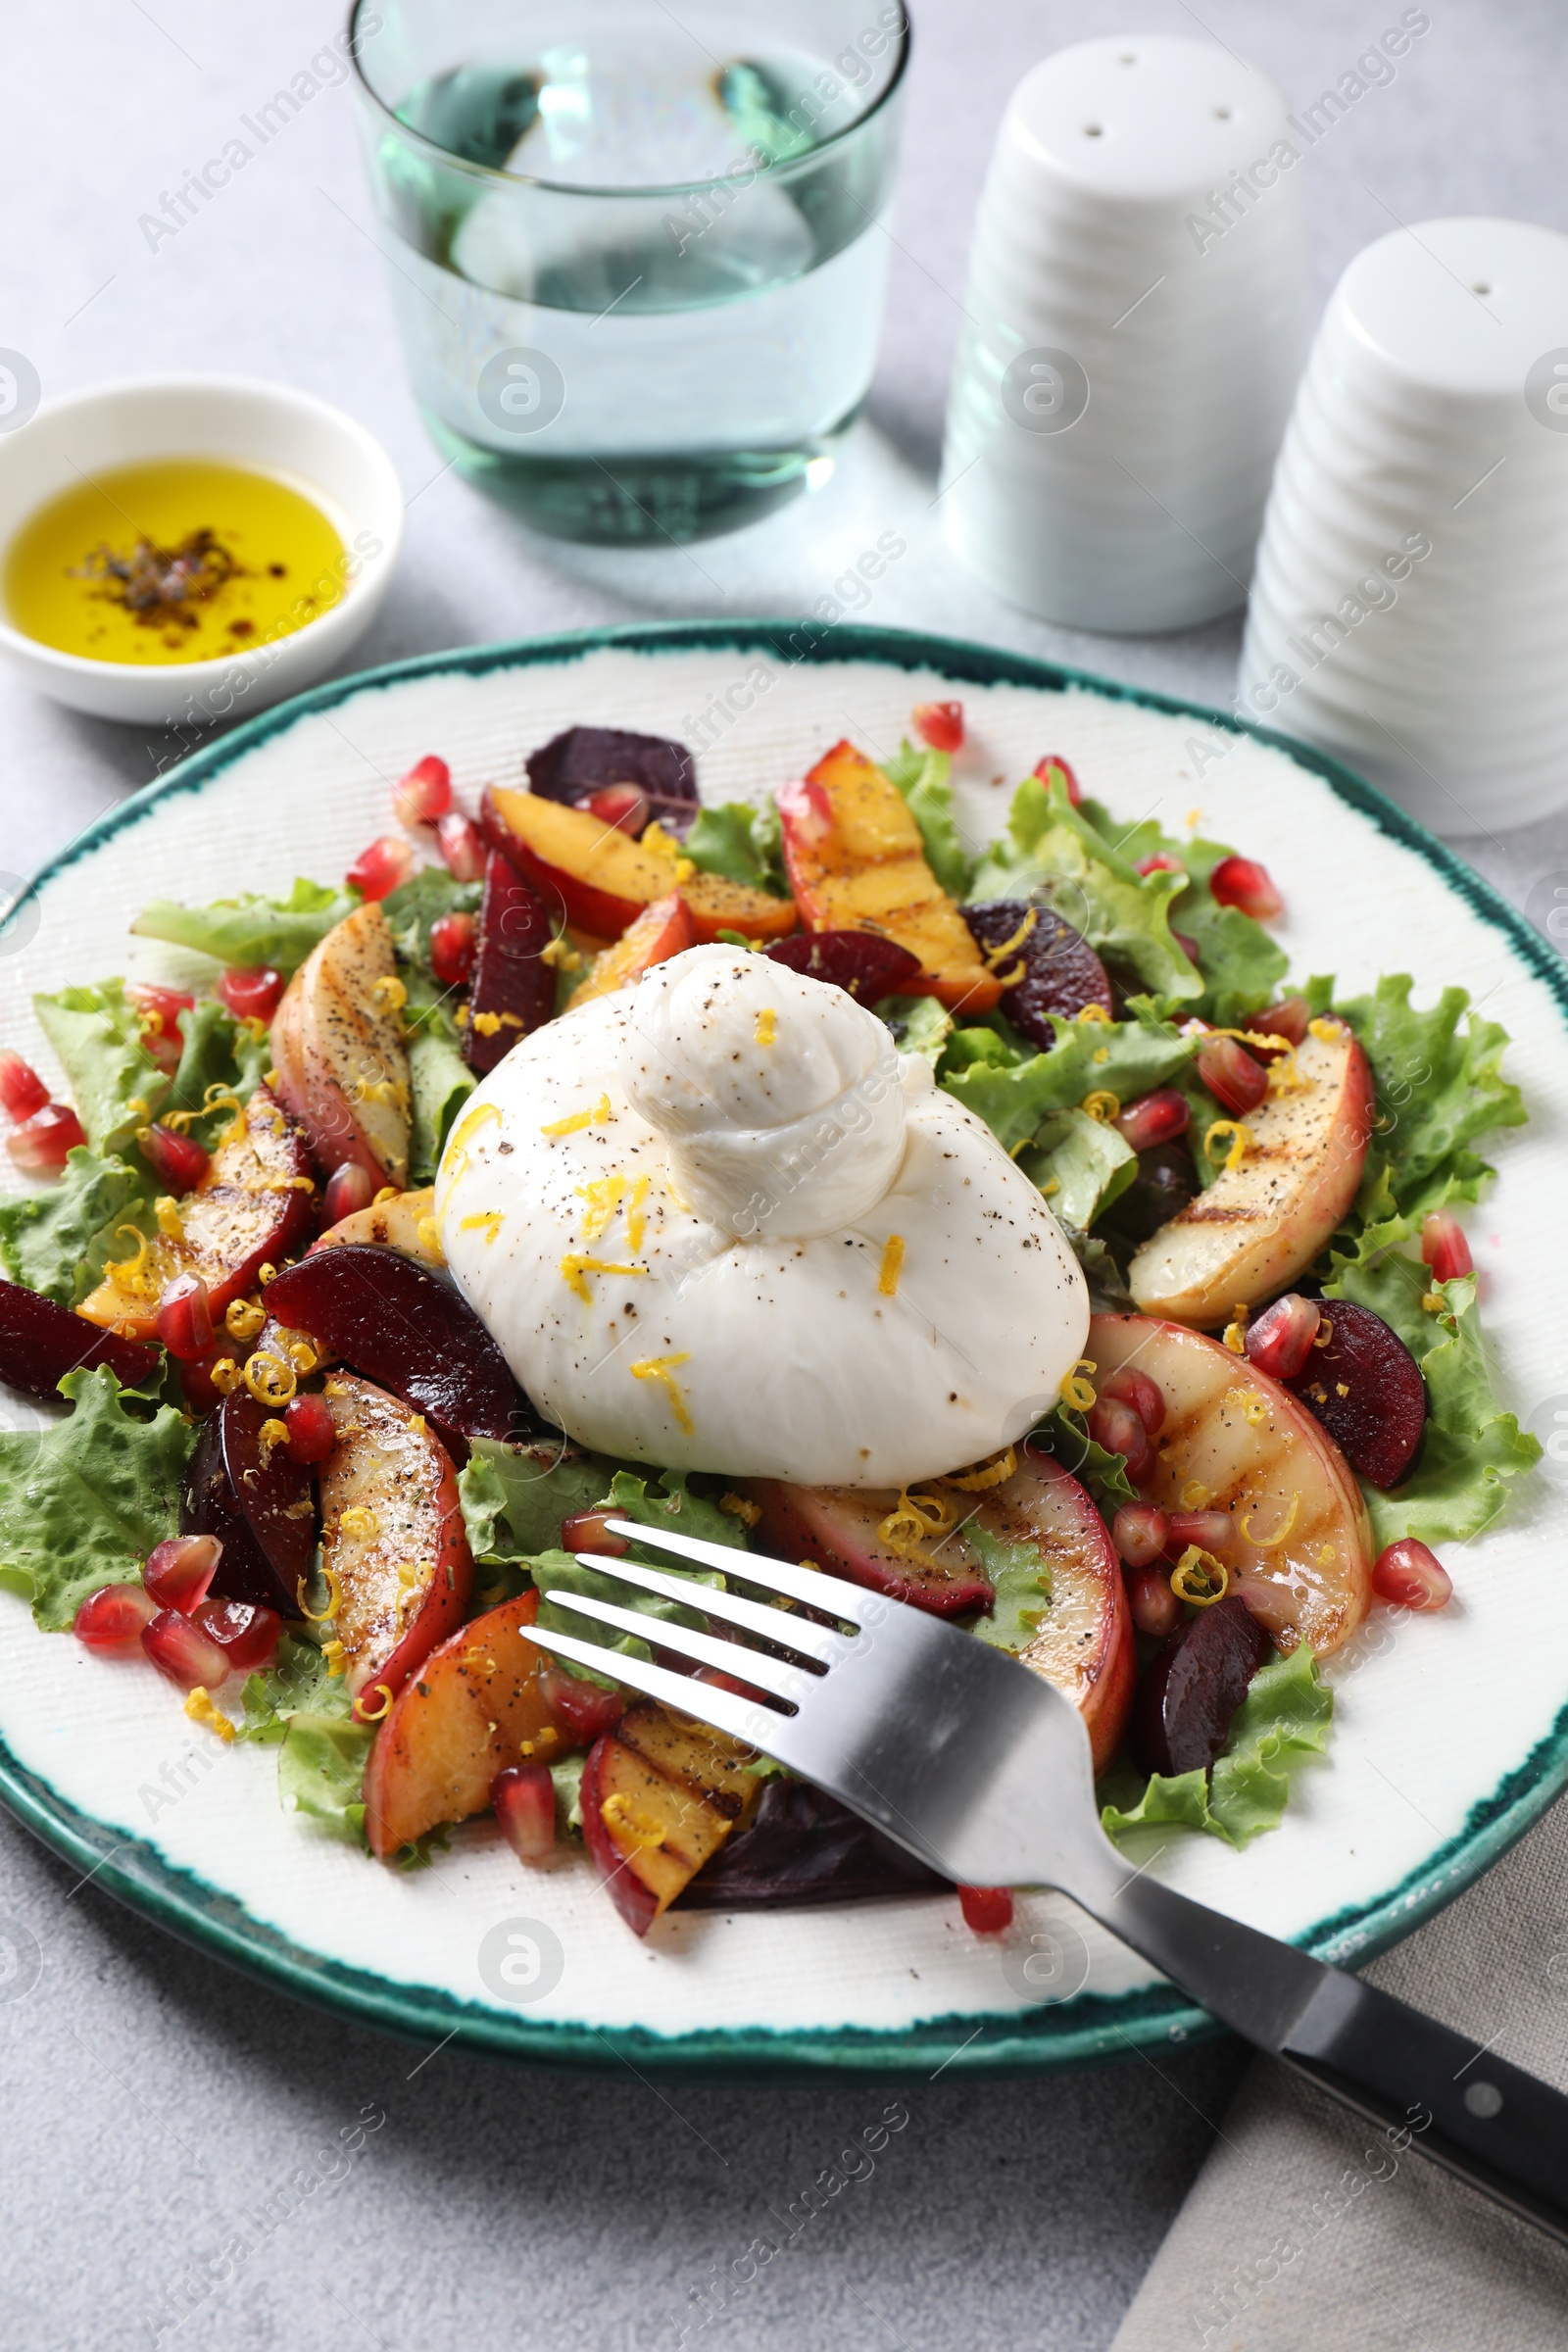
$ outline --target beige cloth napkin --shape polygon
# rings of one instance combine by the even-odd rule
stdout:
[[[1113,2341],[1111,2352],[1563,2352],[1568,2345],[1568,2251],[1465,2187],[1271,2061],[1258,2059],[1246,2078],[1213,2148]],[[1568,1797],[1490,1873],[1440,1916],[1364,1972],[1370,1980],[1568,2091]]]

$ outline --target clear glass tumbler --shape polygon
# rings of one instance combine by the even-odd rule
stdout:
[[[879,227],[891,199],[909,24],[900,0],[713,0],[673,10],[642,0],[357,0],[351,24],[371,190],[390,239],[391,284],[412,382],[436,444],[466,477],[556,537],[604,543],[687,541],[741,526],[824,478],[871,379],[890,242]]]

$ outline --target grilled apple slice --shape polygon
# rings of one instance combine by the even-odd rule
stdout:
[[[590,1751],[581,1782],[581,1805],[585,1841],[617,1909],[636,1934],[643,1935],[723,1842],[760,1785],[746,1768],[755,1751],[716,1732],[686,1721],[654,1701],[637,1702]]]
[[[115,1264],[76,1311],[90,1321],[133,1340],[155,1340],[159,1299],[172,1279],[192,1272],[206,1281],[214,1323],[220,1327],[225,1307],[252,1287],[265,1263],[279,1264],[303,1245],[309,1233],[314,1183],[304,1140],[266,1087],[258,1089],[214,1152],[200,1182],[177,1201],[174,1215],[141,1251]]]
[[[319,1491],[325,1557],[339,1591],[334,1630],[349,1690],[363,1718],[378,1719],[385,1694],[394,1699],[408,1678],[462,1621],[471,1588],[472,1566],[453,1464],[441,1443],[407,1404],[355,1374],[328,1378],[324,1393],[338,1434],[336,1445],[320,1473]]]
[[[1271,1065],[1269,1097],[1244,1121],[1250,1140],[1243,1157],[1143,1245],[1130,1263],[1128,1280],[1133,1298],[1146,1313],[1203,1328],[1225,1324],[1244,1300],[1254,1309],[1279,1294],[1313,1261],[1342,1222],[1357,1194],[1374,1114],[1374,1090],[1365,1053],[1347,1027],[1327,1022],[1308,1034],[1295,1054]]]
[[[434,1194],[431,1186],[401,1194],[346,1216],[323,1231],[313,1245],[311,1253],[332,1247],[372,1246],[394,1250],[400,1254],[439,1268],[444,1262],[433,1224]]]
[[[391,930],[379,904],[362,906],[329,932],[292,978],[272,1023],[271,1049],[279,1098],[304,1128],[318,1161],[329,1172],[344,1164],[362,1167],[377,1188],[407,1184],[410,1129],[410,1086],[407,1051],[393,1004],[396,977]]]
[[[1320,1657],[1340,1648],[1366,1616],[1371,1596],[1372,1552],[1369,1524],[1359,1488],[1342,1452],[1311,1413],[1289,1391],[1213,1339],[1177,1323],[1103,1313],[1092,1318],[1087,1349],[1100,1384],[1126,1365],[1154,1380],[1167,1405],[1152,1470],[1143,1483],[1145,1497],[1167,1511],[1217,1510],[1232,1514],[1238,1535],[1214,1553],[1232,1571],[1239,1593],[1283,1651],[1306,1641]]]
[[[985,965],[962,914],[938,884],[927,863],[918,827],[899,792],[881,771],[845,740],[828,752],[803,782],[785,787],[778,796],[787,870],[797,904],[812,930],[870,930],[905,946],[919,959],[921,975],[906,984],[911,993],[931,993],[948,1005],[978,1015],[998,1003],[1003,985]]]
[[[525,1634],[539,1610],[538,1592],[531,1591],[477,1617],[442,1642],[402,1688],[375,1738],[365,1780],[366,1827],[371,1850],[383,1859],[440,1823],[464,1820],[489,1808],[491,1785],[499,1771],[570,1744],[556,1728],[541,1677],[549,1661]]]
[[[999,1642],[1064,1691],[1084,1715],[1097,1772],[1117,1746],[1131,1705],[1135,1675],[1135,1643],[1124,1580],[1103,1521],[1084,1488],[1051,1456],[1026,1446],[1019,1448],[1011,1477],[977,1494],[939,1485],[915,1493],[929,1518],[946,1507],[952,1530],[917,1538],[911,1526],[893,1544],[880,1532],[901,1502],[893,1493],[793,1487],[777,1481],[748,1481],[745,1492],[762,1510],[757,1533],[776,1556],[808,1557],[827,1572],[941,1615],[997,1610],[976,1620],[979,1638]],[[1016,1588],[1021,1561],[1038,1563],[1022,1611]],[[1003,1574],[1012,1589],[998,1594],[988,1570]]]

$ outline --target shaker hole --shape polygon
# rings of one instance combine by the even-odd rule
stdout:
[[[1102,125],[1097,124],[1090,124],[1085,126],[1083,135],[1092,138],[1098,138],[1103,135]]]
[[[1479,297],[1489,297],[1493,290],[1489,282],[1479,281],[1473,285],[1472,290]]]
[[[1132,66],[1138,62],[1135,53],[1127,53],[1118,57],[1117,63],[1122,66]]]
[[[1232,110],[1228,107],[1217,107],[1213,110],[1215,119],[1222,121],[1228,121],[1232,119]]]

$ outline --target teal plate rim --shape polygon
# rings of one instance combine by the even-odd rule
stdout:
[[[1074,2067],[1213,2036],[1222,2029],[1171,1987],[1087,1996],[1022,2013],[948,2015],[905,2029],[706,2030],[673,2034],[555,2023],[462,2001],[440,1987],[396,1984],[305,1949],[251,1917],[233,1897],[66,1803],[0,1741],[0,1801],[37,1837],[119,1899],[172,1934],[277,1989],[416,2041],[456,2040],[477,2050],[572,2072],[636,2071],[756,2078],[826,2071],[848,2078],[905,2077],[921,2070],[1001,2076]],[[416,656],[315,686],[247,720],[106,812],[31,879],[27,897],[175,794],[196,792],[260,743],[365,691],[433,674],[561,665],[609,648],[646,654],[728,649],[771,654],[787,662],[852,660],[936,673],[960,682],[1081,692],[1197,720],[1217,733],[1250,737],[1287,755],[1393,839],[1421,856],[1461,899],[1501,934],[1568,1018],[1568,965],[1490,884],[1414,819],[1334,757],[1207,706],[1034,658],[934,633],[811,620],[760,619],[621,624]],[[1462,1830],[1376,1902],[1341,1909],[1295,1940],[1320,1959],[1365,1961],[1399,1940],[1473,1882],[1518,1839],[1568,1785],[1568,1702],[1549,1731],[1490,1795],[1473,1805]]]

